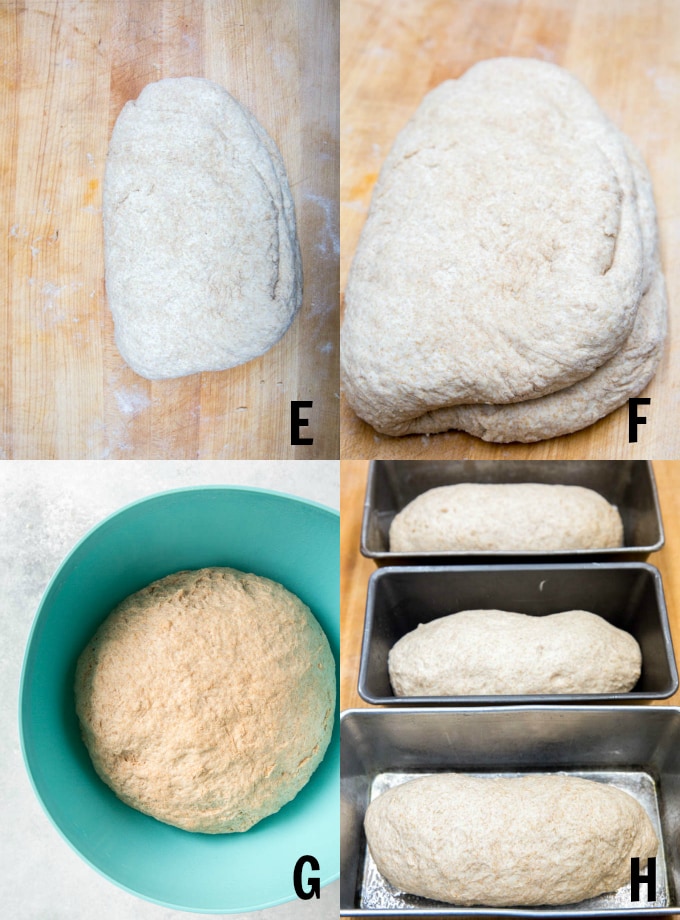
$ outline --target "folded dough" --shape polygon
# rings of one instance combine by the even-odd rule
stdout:
[[[174,378],[203,371],[222,370],[248,361],[270,349],[286,331],[301,303],[302,274],[293,203],[281,156],[272,140],[251,114],[222,87],[203,78],[168,78],[146,86],[137,100],[127,103],[118,117],[110,143],[105,174],[103,204],[107,295],[114,320],[116,343],[125,361],[140,375],[149,379]]]
[[[446,82],[428,94],[395,143],[383,167],[348,279],[342,349],[345,394],[358,415],[384,434],[401,435],[459,428],[493,441],[539,440],[588,425],[643,390],[659,363],[666,331],[665,288],[659,266],[654,205],[649,178],[639,155],[576,79],[555,65],[528,59],[499,58],[477,64],[458,80]]]

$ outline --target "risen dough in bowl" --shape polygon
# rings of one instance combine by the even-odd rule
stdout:
[[[168,575],[124,600],[102,624],[77,661],[75,689],[76,707],[86,744],[97,773],[125,803],[168,824],[192,831],[217,834],[245,830],[290,801],[307,782],[323,757],[332,735],[335,700],[335,664],[326,636],[308,608],[284,587],[268,579],[227,568],[211,568]]]

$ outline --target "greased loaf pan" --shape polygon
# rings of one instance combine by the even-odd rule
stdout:
[[[490,705],[542,703],[633,703],[670,697],[678,688],[678,679],[660,573],[653,566],[642,563],[604,563],[596,565],[586,564],[457,567],[447,566],[392,567],[379,569],[373,573],[369,582],[358,688],[363,699],[372,704],[392,706],[417,705],[425,706]],[[642,652],[642,672],[636,685],[628,692],[600,694],[557,694],[466,696],[394,696],[388,671],[388,654],[396,642],[419,625],[459,610],[494,609],[539,616],[570,610],[588,610],[629,633],[637,640]]]
[[[447,918],[451,917],[574,918],[602,916],[659,916],[680,913],[680,852],[675,844],[680,834],[680,709],[672,707],[516,707],[518,708],[350,710],[341,719],[341,915],[354,917]],[[363,821],[370,800],[390,787],[419,775],[450,771],[487,776],[502,776],[532,773],[565,773],[612,784],[634,796],[647,811],[659,839],[654,900],[647,902],[648,887],[640,885],[640,900],[633,903],[630,886],[570,906],[522,908],[461,907],[399,892],[381,877],[367,849]]]

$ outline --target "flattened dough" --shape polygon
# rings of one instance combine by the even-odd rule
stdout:
[[[128,102],[120,113],[111,138],[105,174],[103,205],[107,295],[114,319],[116,343],[126,362],[139,374],[149,379],[175,378],[203,371],[222,370],[246,362],[270,349],[286,331],[301,303],[302,277],[293,203],[283,164],[276,146],[252,115],[220,86],[199,77],[168,78],[146,86],[136,101]]]
[[[618,510],[595,491],[578,486],[526,483],[462,483],[431,489],[418,496],[397,514],[391,522],[389,540],[390,552],[544,552],[575,549],[598,549],[616,547],[623,545],[623,524]]]
[[[326,637],[310,610],[296,596],[269,579],[227,568],[212,568],[169,575],[124,600],[104,622],[78,659],[75,687],[76,707],[86,745],[97,773],[125,803],[170,825],[210,834],[244,831],[291,800],[308,781],[323,757],[333,732],[335,698],[335,663]]]
[[[480,778],[451,773],[423,777],[390,789],[369,804],[364,821],[369,848],[381,874],[399,890],[463,906],[509,907],[570,904],[621,888],[630,881],[631,857],[639,857],[641,868],[658,850],[658,841],[649,816],[633,796],[611,785],[566,775],[551,774],[504,778]]]
[[[631,634],[614,626],[601,617],[587,611],[575,610],[539,616],[496,610],[466,610],[435,619],[404,635],[391,649],[388,658],[390,680],[396,696],[431,696],[596,693],[617,693],[630,691],[639,679],[642,659],[639,645]]]

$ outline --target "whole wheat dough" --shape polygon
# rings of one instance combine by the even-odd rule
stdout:
[[[616,693],[630,691],[639,679],[642,659],[639,645],[632,635],[590,612],[575,610],[540,616],[495,610],[465,610],[433,620],[404,635],[391,649],[388,658],[390,680],[396,696],[430,696],[592,693]]]
[[[623,545],[623,524],[618,510],[595,491],[578,486],[531,483],[460,483],[430,489],[418,496],[397,514],[390,525],[389,544],[391,552],[546,552],[559,550],[612,548]]]
[[[146,86],[137,100],[128,102],[120,113],[112,135],[106,165],[103,202],[107,296],[114,319],[116,343],[126,362],[140,375],[153,380],[233,367],[264,353],[284,335],[300,305],[302,277],[293,203],[282,160],[274,143],[251,114],[220,86],[202,78],[168,78]]]
[[[567,388],[537,399],[504,405],[463,405],[433,411],[401,425],[398,434],[429,434],[451,429],[463,430],[485,441],[500,443],[517,442],[530,443],[570,433],[589,426],[641,393],[653,377],[660,363],[667,334],[667,300],[664,276],[658,266],[650,286],[642,297],[633,329],[620,350],[608,361],[587,378]]]
[[[631,857],[639,857],[641,867],[657,852],[658,841],[649,817],[635,798],[614,786],[571,776],[552,774],[505,778],[479,778],[458,774],[439,774],[412,780],[389,790],[369,804],[364,821],[369,848],[381,874],[398,889],[416,895],[463,906],[509,907],[569,904],[619,889],[630,881]]]
[[[268,579],[225,567],[180,572],[155,582],[123,601],[99,628],[78,659],[75,686],[76,707],[84,739],[97,772],[123,802],[166,823],[188,830],[212,834],[244,831],[291,800],[307,782],[323,757],[332,734],[335,699],[335,664],[326,636],[309,609],[283,586]]]
[[[650,178],[640,154],[626,137],[621,135],[633,169],[635,196],[643,246],[643,292],[632,330],[620,350],[589,376],[571,386],[535,399],[501,405],[462,405],[437,409],[413,419],[405,420],[392,434],[429,434],[450,429],[462,430],[489,442],[533,442],[574,432],[590,425],[641,393],[654,376],[662,356],[667,333],[668,308],[665,282],[659,259],[656,215]]]
[[[383,167],[347,284],[342,358],[345,392],[356,413],[384,434],[397,435],[461,428],[491,440],[536,440],[574,430],[600,417],[643,389],[659,363],[665,331],[665,296],[660,276],[653,292],[649,285],[658,263],[655,246],[645,248],[641,220],[649,219],[656,234],[651,185],[638,193],[635,174],[642,162],[578,81],[557,66],[533,60],[497,59],[478,64],[456,81],[448,81],[430,93],[399,136]],[[649,290],[644,319],[633,329],[642,295]],[[584,393],[578,382],[590,381]]]

